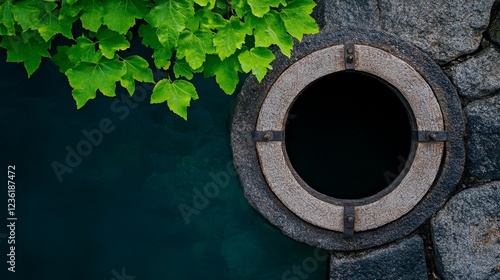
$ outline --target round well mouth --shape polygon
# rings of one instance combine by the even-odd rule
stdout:
[[[305,38],[290,58],[278,57],[267,77],[259,83],[256,79],[248,79],[243,86],[235,108],[231,130],[231,143],[235,165],[247,199],[265,218],[285,234],[296,240],[329,250],[358,250],[381,245],[395,240],[412,232],[442,206],[458,181],[463,170],[464,157],[462,112],[456,92],[446,76],[434,62],[417,48],[394,36],[374,30],[344,28],[340,30],[326,30],[317,36]],[[313,159],[305,161],[306,166],[326,178],[324,183],[315,184],[300,165],[300,151],[319,149],[312,156],[323,156],[322,148],[346,153],[347,157],[343,162],[350,160],[354,152],[361,157],[355,163],[371,165],[367,168],[357,165],[352,170],[359,171],[354,175],[346,176],[346,171],[334,172],[336,168],[332,163]],[[309,121],[300,119],[310,115],[300,111],[309,95],[312,100],[311,121],[319,121],[317,127],[309,127]],[[334,190],[350,184],[362,188],[367,187],[367,191],[359,189],[352,193],[338,193]],[[385,159],[392,158],[386,163],[380,163],[380,154],[369,154],[364,148],[377,152],[383,151]],[[369,125],[359,133],[345,124]],[[380,181],[368,188],[366,182],[354,180]],[[355,151],[334,150],[343,146]],[[323,89],[323,98],[314,88]],[[378,102],[363,102],[374,97]],[[375,166],[379,171],[369,176]],[[376,97],[368,94],[377,91]]]
[[[368,198],[387,189],[403,170],[410,153],[412,124],[404,99],[396,88],[374,76],[363,72],[347,72],[343,71],[325,76],[311,83],[302,91],[289,110],[285,131],[286,139],[286,153],[293,168],[299,177],[310,187],[309,191],[316,192],[333,198],[353,200]]]

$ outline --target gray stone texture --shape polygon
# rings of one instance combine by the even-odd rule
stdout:
[[[368,0],[348,1],[338,0],[332,1],[325,0],[319,1],[319,5],[324,5],[324,21],[327,27],[333,27],[347,25],[353,25],[361,27],[375,28],[390,32],[412,43],[424,51],[437,61],[443,63],[449,62],[460,56],[471,53],[478,49],[483,33],[488,27],[490,15],[494,0],[442,0],[434,1],[430,0],[422,1],[390,0]]]
[[[354,280],[383,279],[395,279],[408,280],[413,279],[418,280],[427,279],[427,274],[423,240],[417,235],[394,244],[368,252],[358,253],[348,256],[336,255],[332,255],[330,265],[330,279]]]
[[[499,90],[500,90],[500,52],[493,48],[487,48],[476,55],[463,62],[451,67],[451,74],[453,82],[457,87],[460,95],[469,98],[477,98],[490,95]]]
[[[494,20],[491,25],[489,29],[489,35],[491,40],[497,44],[500,45],[500,10],[496,15]]]
[[[479,100],[471,103],[464,109],[468,120],[466,144],[467,153],[466,168],[470,174],[480,179],[500,179],[500,95],[499,95],[482,100]]]
[[[349,25],[361,27],[373,28],[380,29],[380,21],[377,1],[371,0],[359,0],[355,1],[335,0],[324,0],[324,3],[320,3],[319,5],[325,5],[324,21],[327,26],[344,26]]]
[[[496,181],[474,188],[466,189],[453,197],[431,222],[432,235],[435,247],[436,266],[444,279],[468,279],[473,280],[500,279],[500,182]]]

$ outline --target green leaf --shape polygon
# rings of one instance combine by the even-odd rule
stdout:
[[[258,47],[250,50],[243,51],[238,57],[242,67],[243,71],[247,73],[250,71],[255,75],[259,82],[262,80],[267,73],[267,70],[272,68],[270,64],[275,58],[274,54],[267,48]]]
[[[210,10],[205,8],[204,11],[205,11],[201,20],[200,23],[203,28],[212,29],[218,29],[223,27],[226,23],[225,19],[219,13],[215,13]]]
[[[15,33],[15,24],[12,12],[13,5],[11,1],[7,1],[0,5],[0,16],[3,20],[0,20],[0,26],[4,26],[6,30],[7,31],[1,34],[3,35],[14,35]]]
[[[263,16],[270,11],[270,7],[278,7],[280,3],[280,0],[248,0],[248,4],[250,5],[252,13],[256,16],[258,17],[262,17]]]
[[[97,89],[104,95],[110,97],[115,96],[116,82],[120,81],[121,77],[125,74],[126,70],[123,63],[116,58],[112,60],[103,58],[97,63],[93,63],[83,62],[79,64],[74,68],[70,69],[65,73],[68,78],[70,84],[74,89],[72,93],[77,105],[78,109],[85,105],[88,100],[95,98]]]
[[[211,9],[213,9],[216,3],[216,0],[195,0],[194,2],[203,7],[207,6],[208,7]]]
[[[236,17],[232,17],[226,24],[224,27],[220,28],[218,32],[214,38],[214,45],[219,56],[222,60],[226,58],[235,53],[237,49],[240,49],[245,41],[245,36],[251,33],[251,29],[249,28],[242,22]]]
[[[181,31],[185,28],[186,21],[194,16],[194,9],[192,1],[186,0],[163,0],[151,10],[150,14],[145,18],[153,27],[157,28],[156,33],[160,42],[167,48],[171,48],[176,45]]]
[[[65,73],[68,69],[75,67],[79,61],[75,62],[74,60],[69,59],[68,52],[71,48],[67,46],[60,46],[58,47],[57,48],[57,54],[53,55],[51,59],[55,64],[59,66],[59,69],[61,73]]]
[[[162,68],[166,70],[170,67],[170,61],[172,54],[171,48],[167,48],[162,45],[159,41],[153,28],[150,25],[144,24],[139,27],[139,35],[144,38],[142,41],[143,45],[151,47],[154,51],[152,56],[155,64],[157,68]]]
[[[222,10],[226,10],[228,6],[228,4],[227,0],[216,0],[216,8]]]
[[[56,3],[52,3],[37,1],[23,1],[16,4],[12,9],[15,20],[20,24],[24,31],[29,30],[37,30],[45,41],[48,41],[56,35],[60,33],[69,38],[72,38],[71,28],[74,20],[70,18],[59,19],[58,11],[56,8],[58,7]]]
[[[129,49],[130,45],[125,36],[120,34],[117,32],[110,30],[106,27],[102,26],[99,30],[96,35],[96,36],[99,41],[99,48],[104,56],[109,59],[113,58],[116,52],[116,51]]]
[[[2,36],[2,40],[0,46],[7,50],[7,62],[23,62],[29,78],[39,66],[41,62],[41,57],[50,57],[48,50],[50,43],[46,42],[35,32],[26,32],[20,36]]]
[[[163,79],[157,83],[153,90],[151,97],[151,103],[153,104],[166,102],[171,111],[182,117],[183,119],[187,120],[187,109],[190,105],[191,100],[198,100],[198,95],[196,89],[193,84],[187,81],[183,80],[176,80],[172,82],[166,79]]]
[[[175,77],[178,78],[182,77],[182,76],[190,80],[192,79],[194,75],[193,72],[188,64],[184,59],[180,59],[175,62],[173,69]]]
[[[200,31],[198,30],[193,32],[186,30],[180,35],[179,42],[177,50],[177,58],[184,58],[191,68],[196,69],[202,66],[207,54],[212,54],[215,50],[213,43],[213,33],[206,31]]]
[[[102,51],[96,51],[96,44],[92,41],[86,37],[82,36],[76,39],[77,44],[73,45],[66,51],[68,58],[72,63],[76,64],[81,61],[83,62],[96,63],[101,59],[102,55]]]
[[[221,61],[219,57],[215,55],[209,55],[205,64],[204,73],[205,77],[210,77],[215,76],[216,81],[226,94],[232,94],[235,90],[239,80],[238,74],[241,70],[240,64],[236,55],[233,55]]]
[[[83,27],[93,32],[97,32],[103,23],[103,18],[105,14],[105,6],[106,2],[101,0],[82,0],[82,10],[80,18]]]
[[[193,19],[188,21],[186,24],[186,28],[193,31],[200,29],[200,30],[209,29],[218,29],[222,27],[226,24],[226,20],[222,16],[221,14],[214,12],[207,6],[202,9],[197,10],[195,14]]]
[[[146,24],[142,24],[139,28],[139,32],[138,30],[139,35],[143,38],[142,41],[143,45],[148,46],[155,49],[158,48],[162,47],[161,43],[159,41],[154,29],[151,25]]]
[[[59,16],[60,18],[64,18],[68,17],[69,18],[74,18],[78,16],[83,7],[83,3],[81,1],[77,0],[71,0],[73,1],[67,0],[63,0],[65,1],[62,1],[61,7],[59,11]]]
[[[293,0],[281,11],[280,15],[289,34],[301,41],[304,34],[312,34],[317,33],[319,29],[314,19],[310,15],[312,11],[316,4],[311,0]]]
[[[290,53],[293,46],[293,41],[289,34],[287,33],[284,25],[282,20],[277,12],[271,11],[262,18],[258,18],[251,15],[247,15],[246,20],[248,20],[249,24],[255,28],[254,34],[256,47],[268,47],[276,43],[280,48],[281,52],[290,58]]]
[[[19,2],[15,4],[12,8],[12,13],[14,17],[18,24],[22,27],[23,31],[30,30],[34,30],[37,23],[40,19],[42,14],[45,9],[43,2],[23,1],[24,2]],[[56,6],[56,4],[52,4]]]
[[[150,68],[149,69],[149,64],[146,60],[139,56],[135,55],[127,57],[123,61],[125,66],[126,72],[121,78],[120,82],[123,87],[127,89],[131,96],[135,91],[135,81],[143,82],[154,83],[153,74]]]
[[[249,5],[247,0],[230,0],[231,7],[235,10],[236,14],[238,17],[243,18],[245,15],[251,11],[251,9]]]
[[[141,19],[145,17],[148,12],[147,2],[142,0],[108,0],[106,4],[105,14],[103,18],[103,23],[107,25],[110,29],[116,31],[121,34],[126,34],[131,27],[135,25],[137,19]]]

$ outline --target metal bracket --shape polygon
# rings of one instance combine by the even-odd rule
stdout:
[[[448,140],[448,132],[444,131],[414,131],[414,139],[415,139],[419,142],[443,142]]]
[[[284,141],[284,132],[282,131],[272,131],[268,130],[270,131],[255,131],[252,135],[252,140],[256,142],[260,142],[279,141]]]
[[[346,42],[344,46],[344,51],[345,69],[348,70],[355,70],[355,64],[354,66],[355,56],[355,50],[354,43],[349,41],[350,42]]]
[[[353,238],[354,234],[354,225],[355,219],[354,210],[354,206],[352,205],[345,205],[344,208],[344,217],[343,221],[344,225],[343,234],[344,232],[344,238]]]

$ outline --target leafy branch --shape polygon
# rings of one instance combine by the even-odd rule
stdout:
[[[275,44],[285,56],[290,56],[295,38],[300,41],[304,35],[318,32],[318,26],[310,15],[315,4],[312,0],[69,0],[4,0],[0,7],[0,47],[7,49],[7,62],[23,62],[29,77],[38,69],[43,57],[51,59],[67,77],[78,109],[95,97],[98,91],[109,97],[115,96],[117,82],[131,94],[135,93],[135,82],[155,83],[150,103],[166,103],[172,111],[187,120],[187,108],[192,100],[198,99],[196,88],[190,81],[196,73],[202,73],[206,78],[213,77],[226,94],[233,94],[239,81],[238,73],[252,73],[260,81],[264,78],[275,56],[269,48]],[[137,37],[145,47],[151,49],[151,58],[134,54],[131,43]],[[168,77],[155,82],[151,68],[163,69],[168,72]]]

